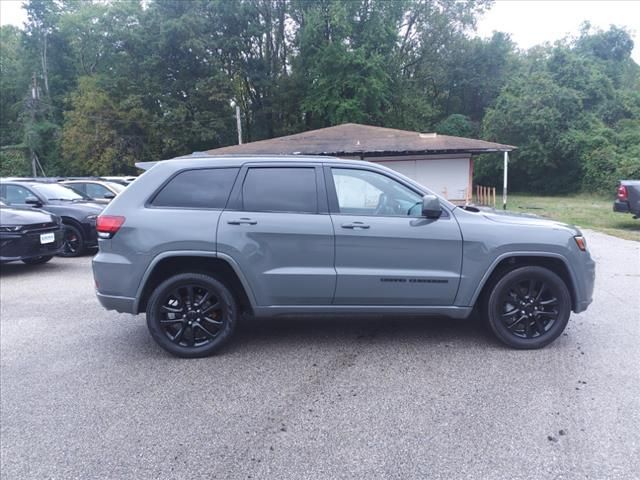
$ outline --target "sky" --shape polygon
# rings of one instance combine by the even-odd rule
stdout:
[[[581,23],[586,20],[596,27],[606,29],[611,24],[627,27],[634,37],[635,47],[632,56],[636,63],[640,64],[640,0],[516,0],[498,0],[478,21],[477,35],[488,38],[494,30],[507,32],[520,48],[526,49],[545,42],[553,42],[569,35],[577,35]],[[21,27],[27,16],[21,6],[23,0],[0,0],[0,25],[11,24]]]
[[[483,37],[489,37],[493,31],[502,31],[510,34],[512,39],[520,48],[527,49],[533,46],[547,42],[553,42],[569,35],[576,36],[583,21],[588,21],[595,27],[606,29],[611,25],[626,27],[633,35],[635,47],[631,57],[640,65],[640,0],[616,0],[594,1],[560,0],[498,0],[478,21],[477,34]]]

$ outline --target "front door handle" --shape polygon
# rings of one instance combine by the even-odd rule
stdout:
[[[352,223],[342,224],[341,226],[342,228],[351,229],[359,229],[357,228],[364,229],[369,229],[370,227],[369,225],[365,224],[362,222],[354,222]]]
[[[243,224],[252,225],[256,225],[258,221],[248,218],[239,218],[241,219],[237,219],[229,220],[227,223],[231,225],[239,225]]]

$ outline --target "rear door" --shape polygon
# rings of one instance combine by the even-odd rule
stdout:
[[[325,305],[331,303],[335,287],[333,226],[329,215],[321,165],[311,164],[266,164],[262,163],[245,166],[231,196],[229,205],[222,215],[219,224],[217,242],[219,252],[231,256],[239,265],[251,287],[259,306],[287,305]]]
[[[458,288],[462,258],[462,238],[457,222],[445,208],[440,219],[428,219],[421,217],[422,194],[389,175],[364,168],[327,166],[325,170],[325,180],[329,194],[329,204],[335,231],[335,262],[337,281],[334,303],[346,305],[452,305]]]

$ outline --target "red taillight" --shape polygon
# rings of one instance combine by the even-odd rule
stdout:
[[[625,185],[620,185],[617,190],[617,197],[619,200],[626,201],[628,198],[628,193]]]
[[[112,238],[119,230],[125,221],[125,216],[119,216],[101,215],[97,217],[96,225],[96,229],[100,238]]]

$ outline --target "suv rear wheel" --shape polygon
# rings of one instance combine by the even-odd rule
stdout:
[[[165,350],[177,356],[188,358],[193,358],[209,356],[221,348],[231,337],[235,329],[238,315],[237,304],[230,290],[218,280],[210,276],[197,273],[183,273],[169,278],[160,284],[154,291],[149,300],[146,312],[148,329],[156,342]]]
[[[486,306],[488,323],[495,335],[504,343],[514,348],[523,349],[534,349],[544,347],[556,339],[565,330],[571,311],[571,298],[565,282],[555,273],[545,268],[536,266],[524,266],[507,272],[493,286]]]

